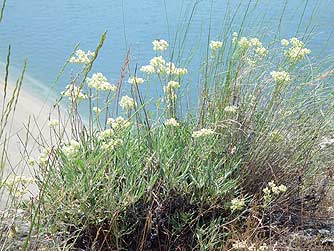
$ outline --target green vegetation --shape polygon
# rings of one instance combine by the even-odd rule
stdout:
[[[154,40],[152,58],[147,65],[128,71],[129,61],[127,55],[117,84],[110,84],[102,74],[90,72],[106,37],[104,33],[94,52],[75,51],[67,63],[77,69],[56,105],[63,103],[67,109],[59,109],[58,117],[52,117],[49,121],[50,133],[36,140],[41,148],[39,159],[33,160],[29,154],[24,158],[38,169],[35,181],[40,191],[36,201],[23,203],[31,212],[30,232],[23,245],[23,250],[32,250],[31,236],[47,233],[59,241],[47,250],[231,250],[267,250],[267,240],[274,237],[282,228],[300,225],[306,213],[314,213],[325,195],[330,183],[329,169],[333,152],[331,137],[333,130],[333,64],[326,61],[327,68],[318,62],[312,63],[311,52],[301,40],[294,38],[271,41],[267,44],[254,37],[247,37],[237,33],[228,33],[216,41],[209,39],[207,55],[200,67],[199,106],[194,113],[189,111],[184,88],[188,71],[173,60],[174,50],[167,53],[170,47],[166,40]],[[18,178],[15,183],[4,180],[3,186],[16,197],[20,187],[25,189],[26,180]],[[161,86],[160,97],[146,98],[142,91],[144,85]],[[81,108],[89,111],[88,120],[80,114]],[[17,97],[22,81],[21,77],[13,96]],[[3,109],[4,122],[8,112]]]

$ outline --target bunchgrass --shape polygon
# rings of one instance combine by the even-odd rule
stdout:
[[[187,95],[181,91],[187,82],[187,71],[182,64],[185,37],[169,46],[165,40],[155,40],[152,58],[144,68],[137,66],[130,70],[129,51],[126,56],[118,82],[111,85],[103,75],[91,72],[107,34],[103,34],[94,52],[78,51],[69,58],[64,67],[71,63],[76,70],[57,103],[67,108],[58,110],[58,118],[49,119],[50,132],[36,139],[41,153],[38,159],[29,162],[38,169],[35,181],[40,191],[35,202],[26,204],[31,213],[29,234],[22,246],[22,250],[31,250],[39,245],[32,237],[46,235],[54,241],[51,246],[42,241],[40,246],[52,250],[232,250],[248,250],[263,250],[282,228],[300,226],[305,218],[312,217],[325,195],[330,183],[330,156],[333,152],[333,95],[331,87],[333,83],[333,62],[327,61],[325,66],[313,61],[306,42],[293,37],[283,42],[277,35],[272,41],[267,37],[259,38],[243,35],[243,20],[240,29],[234,34],[230,23],[223,35],[214,42],[209,33],[206,53],[200,66],[198,106],[190,111],[186,109]],[[148,84],[160,87],[159,96],[149,96],[142,91]],[[234,21],[226,17],[227,23]],[[21,86],[22,78],[16,86]]]
[[[52,126],[53,145],[46,145],[38,164],[40,168],[37,181],[40,191],[38,221],[45,231],[50,227],[53,232],[63,232],[68,247],[108,250],[157,249],[195,249],[208,250],[226,248],[230,245],[228,240],[234,233],[230,228],[241,228],[255,204],[263,222],[268,225],[267,233],[273,235],[270,225],[273,221],[284,226],[301,224],[304,214],[314,212],[323,194],[316,194],[309,200],[309,189],[325,189],[312,186],[321,179],[327,179],[325,172],[326,164],[319,161],[328,150],[324,137],[329,137],[333,128],[329,122],[333,117],[330,84],[333,69],[318,69],[307,60],[309,52],[301,41],[291,38],[289,46],[282,46],[279,40],[269,51],[256,38],[249,38],[234,34],[225,38],[223,43],[210,43],[207,57],[204,63],[198,113],[185,117],[179,115],[178,108],[182,103],[177,96],[186,71],[156,57],[144,70],[151,73],[140,73],[140,67],[130,74],[129,83],[123,79],[115,86],[109,84],[103,77],[89,73],[105,38],[104,33],[94,54],[82,56],[87,59],[63,94],[69,108],[64,122]],[[145,101],[140,90],[148,81],[162,86],[161,97]],[[86,105],[90,111],[88,122],[84,122],[78,111],[79,107]],[[147,110],[153,103],[158,109],[151,114]],[[155,41],[162,49],[167,49],[163,40]],[[118,114],[111,115],[118,104],[123,108],[118,108]],[[129,92],[127,99],[121,88]],[[74,57],[71,61],[82,63]],[[160,57],[158,49],[155,56]]]

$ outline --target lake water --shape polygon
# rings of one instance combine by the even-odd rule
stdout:
[[[153,55],[151,42],[156,38],[161,38],[171,41],[179,27],[186,27],[194,5],[195,0],[72,0],[68,1],[62,0],[43,1],[39,0],[8,0],[4,15],[4,19],[0,26],[0,60],[5,62],[6,50],[9,43],[12,47],[12,58],[13,72],[21,67],[24,57],[28,58],[27,80],[25,84],[34,93],[41,95],[47,90],[73,48],[79,42],[83,50],[94,50],[100,35],[107,29],[108,36],[94,69],[104,73],[111,81],[118,79],[120,70],[127,48],[131,48],[131,61],[140,65],[145,64]],[[277,30],[284,9],[284,14],[280,29],[280,38],[289,37],[302,34],[306,28],[314,33],[308,45],[312,50],[313,55],[323,56],[334,50],[334,40],[332,35],[334,28],[334,0],[251,0],[250,6],[248,0],[204,0],[198,2],[194,11],[185,43],[190,46],[198,45],[198,50],[194,53],[200,55],[207,42],[207,37],[211,23],[211,37],[216,39],[222,30],[224,17],[236,14],[231,32],[237,30],[247,9],[249,14],[246,20],[246,35],[265,35],[272,36]],[[64,87],[70,76],[66,73],[55,88],[55,93],[59,93]],[[200,57],[195,57],[194,63],[189,65],[192,79],[196,79],[196,65]]]

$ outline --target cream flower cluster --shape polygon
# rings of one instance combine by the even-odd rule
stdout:
[[[255,54],[259,56],[260,57],[264,57],[267,53],[267,49],[263,47],[263,45],[261,41],[257,38],[253,38],[241,37],[239,41],[238,40],[238,35],[235,31],[232,36],[232,43],[237,44],[241,49],[245,50],[252,47],[254,50]],[[251,60],[250,63],[252,62]]]
[[[238,211],[243,209],[245,206],[245,202],[244,198],[241,199],[235,198],[231,200],[231,204],[230,209],[234,211]]]
[[[131,122],[127,120],[120,116],[116,118],[117,119],[109,118],[107,120],[107,125],[111,126],[114,130],[120,130],[128,128],[131,124]]]
[[[149,65],[154,68],[154,72],[157,73],[161,73],[165,71],[165,63],[166,63],[162,56],[156,56],[158,57],[153,57],[150,61]]]
[[[92,108],[92,111],[97,114],[100,114],[101,113],[101,109],[98,107],[96,106]]]
[[[156,51],[163,51],[167,50],[168,46],[169,46],[167,41],[166,41],[162,39],[157,39],[152,42],[153,46],[153,50]]]
[[[244,241],[237,241],[233,244],[232,245],[232,250],[241,251],[267,251],[269,250],[269,246],[265,243],[264,243],[257,248],[255,244],[248,244],[246,240],[242,240]]]
[[[70,63],[74,64],[87,64],[91,62],[91,60],[95,53],[90,51],[89,50],[86,54],[82,49],[81,51],[80,49],[76,51],[75,56],[71,57],[69,61]]]
[[[70,101],[80,101],[87,98],[87,95],[86,95],[82,93],[80,88],[75,86],[74,84],[71,84],[66,86],[65,91],[61,92],[61,96],[62,95],[69,98]]]
[[[158,56],[154,57],[150,60],[149,65],[142,66],[140,69],[141,72],[148,74],[155,74],[153,73],[160,74],[164,74],[178,76],[183,76],[187,74],[188,72],[186,68],[180,68],[176,67],[174,63],[170,62],[166,63],[165,59],[161,56]]]
[[[186,68],[179,68],[175,67],[175,65],[171,62],[167,62],[169,63],[166,63],[165,71],[167,75],[183,76],[187,74],[188,72]]]
[[[211,49],[211,50],[215,51],[223,46],[223,42],[221,41],[212,41],[214,40],[210,41],[209,45]]]
[[[142,78],[138,78],[140,77],[132,76],[134,77],[130,77],[128,80],[128,83],[133,84],[140,84],[144,83],[144,79]]]
[[[249,43],[253,48],[254,46],[254,50],[256,54],[260,57],[264,57],[267,53],[267,49],[263,47],[263,45],[258,38],[251,38],[249,39]]]
[[[27,161],[27,164],[30,166],[34,166],[36,162],[33,158],[29,158]]]
[[[192,137],[195,138],[200,138],[212,135],[214,134],[214,131],[212,129],[202,128],[201,130],[195,131],[192,133]]]
[[[23,176],[17,176],[19,177],[7,178],[6,180],[3,184],[13,197],[21,197],[27,193],[28,193],[28,185],[34,183],[34,179],[25,177]],[[1,187],[1,182],[0,185]]]
[[[80,149],[81,147],[79,142],[75,140],[71,140],[69,143],[69,144],[64,145],[61,149],[63,153],[67,158],[67,159],[71,160],[77,157],[80,152]]]
[[[99,132],[97,136],[97,138],[101,141],[108,139],[114,136],[115,132],[114,129],[106,129],[104,130]]]
[[[123,118],[119,117],[117,123],[115,120],[111,119],[109,119],[108,123],[111,124],[113,124],[115,127],[101,131],[98,133],[97,137],[100,142],[101,140],[101,149],[106,150],[114,150],[114,148],[118,145],[122,144],[123,142],[121,139],[117,138],[116,137],[115,129],[118,128],[122,127],[124,130],[125,126],[127,126],[129,125]]]
[[[115,92],[117,89],[118,88],[114,85],[112,85],[108,82],[106,77],[101,73],[94,73],[91,78],[87,78],[88,87],[93,88],[99,91],[111,91]]]
[[[287,58],[291,61],[294,62],[296,62],[302,59],[307,55],[311,53],[311,50],[305,47],[304,43],[296,38],[297,37],[294,37],[290,39],[290,43],[291,45],[284,53]],[[284,39],[284,43],[282,39],[281,43],[287,46],[288,45],[289,45]]]
[[[154,74],[155,72],[155,68],[151,65],[144,65],[146,66],[142,66],[140,69],[141,72],[148,74]]]
[[[284,193],[287,191],[287,187],[284,185],[277,186],[274,181],[270,181],[267,187],[263,189],[264,197],[264,203],[266,207],[271,201],[273,197],[273,195],[277,196],[282,193]]]
[[[267,54],[267,49],[263,47],[257,47],[259,48],[255,48],[255,52],[258,56],[263,57]]]
[[[51,150],[51,149],[47,147],[43,149],[40,154],[38,158],[38,163],[41,167],[45,167],[47,165],[50,158]]]
[[[101,146],[101,149],[106,150],[114,150],[116,146],[121,145],[123,142],[123,140],[119,139],[110,139],[106,142],[103,142]]]
[[[232,106],[228,106],[224,108],[224,111],[228,113],[236,113],[238,111],[238,107],[234,105],[230,105]]]
[[[274,83],[281,84],[288,83],[291,79],[289,73],[288,73],[285,71],[272,71],[270,74],[273,79],[276,82]]]
[[[135,101],[131,98],[126,95],[121,98],[120,103],[119,103],[122,109],[128,111],[132,109],[137,105]]]
[[[180,86],[179,82],[175,81],[169,81],[167,85],[163,87],[164,94],[165,92],[169,97],[170,98],[176,98],[175,91],[175,90],[179,88]]]
[[[288,46],[289,45],[289,41],[286,39],[282,39],[281,41],[281,45],[284,46]]]
[[[59,121],[56,119],[51,119],[50,121],[49,119],[48,125],[50,128],[54,128],[58,126],[59,125]]]
[[[167,119],[165,122],[166,127],[167,126],[174,127],[179,127],[179,124],[175,118],[169,118],[171,119]]]
[[[251,45],[249,41],[246,37],[241,37],[239,41],[238,40],[238,45],[243,49],[248,49]]]

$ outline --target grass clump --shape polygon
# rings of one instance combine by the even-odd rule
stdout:
[[[333,68],[323,69],[312,63],[308,56],[311,52],[302,41],[296,38],[272,42],[269,48],[257,38],[244,36],[234,33],[225,35],[221,41],[208,42],[208,54],[201,67],[199,106],[196,112],[184,113],[185,100],[179,97],[186,82],[187,69],[173,63],[173,58],[167,59],[163,56],[169,45],[166,40],[154,40],[153,45],[155,54],[148,64],[130,71],[128,55],[122,67],[121,75],[117,84],[111,84],[102,73],[90,74],[91,69],[105,38],[104,34],[94,53],[79,51],[69,61],[81,66],[61,96],[67,100],[68,110],[66,115],[50,122],[51,139],[41,142],[42,150],[38,162],[39,172],[36,181],[40,189],[39,202],[34,205],[35,215],[31,223],[41,225],[43,231],[56,233],[63,232],[66,247],[88,250],[194,250],[242,249],[241,244],[261,250],[266,250],[265,244],[255,244],[260,240],[273,236],[279,227],[301,224],[305,216],[314,213],[331,179],[326,173],[329,161],[325,158],[334,151],[328,138],[332,133],[333,106],[331,86],[333,78]],[[161,87],[159,97],[145,97],[141,90],[148,82]],[[246,232],[253,227],[255,231],[245,240],[238,240],[237,234]],[[88,107],[89,113],[87,121],[80,115],[80,107]],[[315,186],[321,179],[323,185]],[[129,74],[128,83],[123,79]],[[258,222],[251,221],[256,217]]]

